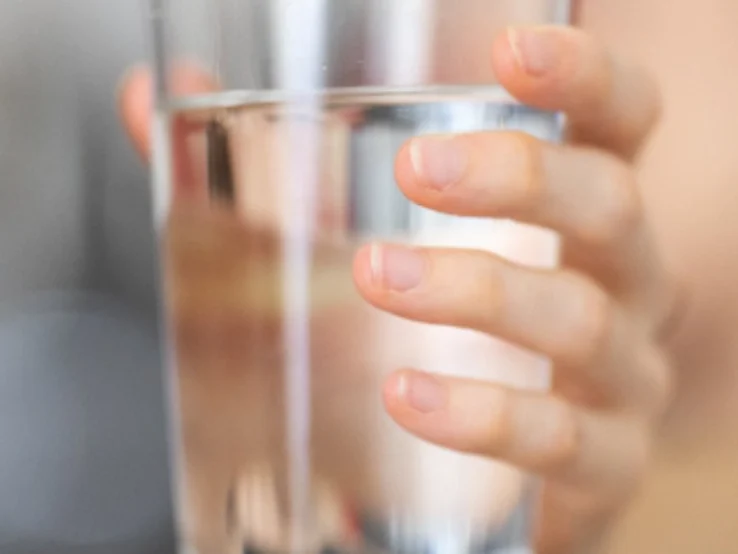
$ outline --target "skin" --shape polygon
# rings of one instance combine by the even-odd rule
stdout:
[[[631,1],[585,4],[580,15],[585,31],[562,28],[523,28],[502,33],[491,46],[491,62],[501,83],[515,96],[530,105],[567,112],[570,124],[568,143],[556,147],[519,134],[499,132],[413,140],[398,152],[395,175],[402,191],[418,204],[453,214],[514,218],[552,228],[565,237],[563,268],[544,272],[523,268],[481,252],[404,248],[398,245],[372,244],[357,253],[353,275],[360,294],[373,306],[411,319],[464,326],[499,336],[550,356],[555,362],[554,387],[550,395],[524,393],[474,381],[450,379],[414,371],[398,371],[386,381],[383,393],[387,411],[399,425],[427,441],[509,462],[546,478],[538,539],[542,554],[599,552],[612,526],[642,482],[654,446],[663,446],[665,436],[691,436],[684,430],[685,413],[696,429],[737,395],[727,385],[732,353],[726,331],[738,311],[727,284],[738,269],[723,253],[738,241],[738,234],[719,218],[734,183],[727,177],[737,164],[719,144],[707,152],[703,143],[716,143],[711,131],[702,132],[688,116],[695,99],[686,87],[722,82],[730,36],[698,18],[690,44],[713,63],[700,68],[698,83],[669,61],[683,37],[682,27],[695,19],[694,9],[655,0],[647,5]],[[144,157],[149,153],[150,76],[143,68],[127,76],[120,97],[121,116],[134,143]],[[670,11],[672,25],[656,31],[641,9],[658,18]],[[207,89],[213,85],[195,73],[182,86]],[[682,157],[680,153],[696,151],[713,161],[706,169],[701,156]],[[738,14],[738,8],[715,1],[713,8]],[[696,379],[695,366],[705,371]]]

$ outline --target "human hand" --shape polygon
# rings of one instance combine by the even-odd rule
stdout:
[[[510,218],[559,231],[564,243],[563,267],[555,271],[541,271],[518,266],[484,252],[371,246],[358,253],[354,275],[364,297],[376,307],[415,320],[466,327],[489,333],[551,357],[556,367],[552,394],[524,393],[489,384],[404,371],[392,375],[384,390],[387,410],[398,423],[417,436],[445,447],[501,459],[546,478],[539,537],[540,553],[590,553],[597,547],[617,512],[624,507],[643,475],[656,422],[670,400],[671,370],[660,342],[674,307],[676,287],[663,266],[642,207],[632,162],[659,116],[660,100],[655,86],[642,71],[613,59],[589,35],[575,29],[547,27],[511,31],[494,42],[492,62],[501,84],[523,103],[543,109],[564,111],[569,121],[567,144],[552,145],[523,134],[495,131],[452,137],[416,139],[399,152],[396,169],[397,182],[410,200],[432,209],[460,215]]]
[[[484,252],[371,246],[357,254],[354,277],[363,296],[376,307],[411,319],[474,328],[550,356],[556,364],[552,394],[525,393],[489,384],[405,371],[392,375],[384,391],[388,411],[398,423],[421,438],[454,449],[500,459],[544,476],[545,484],[539,539],[540,553],[591,553],[640,481],[647,459],[654,428],[669,399],[671,376],[660,338],[674,308],[675,287],[659,259],[639,197],[632,163],[659,114],[659,95],[646,75],[611,58],[587,34],[571,29],[549,27],[514,31],[499,38],[493,47],[493,63],[501,84],[520,100],[535,107],[566,112],[569,122],[569,139],[566,145],[552,145],[518,133],[488,132],[443,139],[418,139],[399,151],[396,170],[399,186],[413,201],[436,210],[463,215],[506,217],[551,228],[563,235],[564,265],[557,271],[540,271],[517,266]],[[149,96],[144,72],[131,76],[123,91],[121,109],[129,132],[142,153],[148,152]],[[452,156],[458,177],[444,169],[445,182],[435,183],[431,172],[442,164],[445,156]],[[404,271],[401,290],[392,290],[393,270]]]

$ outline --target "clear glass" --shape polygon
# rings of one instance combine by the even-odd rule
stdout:
[[[552,232],[508,221],[447,216],[413,205],[398,191],[393,176],[395,156],[402,143],[419,134],[515,129],[549,140],[559,140],[561,117],[518,104],[497,85],[488,60],[492,38],[510,24],[565,22],[569,2],[540,0],[151,0],[152,38],[157,81],[153,175],[158,228],[161,234],[177,514],[181,553],[196,554],[356,552],[398,554],[529,554],[535,490],[534,479],[505,464],[451,452],[418,440],[396,426],[382,410],[381,383],[391,371],[404,367],[494,381],[508,386],[545,390],[549,383],[549,361],[496,339],[473,331],[408,321],[373,309],[360,298],[352,283],[352,260],[357,247],[371,240],[485,249],[523,264],[550,268],[558,262],[558,239]]]

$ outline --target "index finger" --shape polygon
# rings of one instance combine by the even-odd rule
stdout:
[[[147,66],[139,65],[129,70],[121,81],[118,93],[118,109],[124,127],[133,145],[143,160],[148,160],[151,148],[151,123],[153,114],[154,96],[153,74]],[[176,93],[199,94],[208,93],[217,90],[217,84],[213,78],[193,64],[183,64],[173,73],[171,86]]]
[[[564,112],[567,116],[570,140],[606,148],[628,159],[634,156],[658,120],[661,108],[661,100],[657,85],[644,69],[619,61],[592,37],[581,30],[558,26],[540,26],[511,29],[495,41],[493,49],[493,66],[501,84],[514,96],[524,103],[541,109]]]

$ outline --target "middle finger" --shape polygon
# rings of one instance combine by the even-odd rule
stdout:
[[[643,216],[640,197],[633,173],[627,164],[615,156],[595,149],[552,144],[519,132],[481,132],[454,136],[428,136],[413,139],[399,152],[396,164],[396,175],[400,188],[414,202],[435,210],[464,216],[501,217],[550,228],[564,236],[568,249],[577,251],[576,266],[612,288],[632,295],[635,289],[641,298],[655,298],[662,287],[661,265],[652,245]]]
[[[582,275],[565,270],[543,271],[515,265],[486,252],[448,249],[417,249],[391,245],[374,245],[359,251],[355,266],[355,279],[362,295],[376,307],[403,317],[423,322],[469,328],[502,338],[551,358],[560,372],[565,372],[571,380],[596,391],[599,402],[659,409],[667,377],[665,366],[618,305],[592,281]]]

